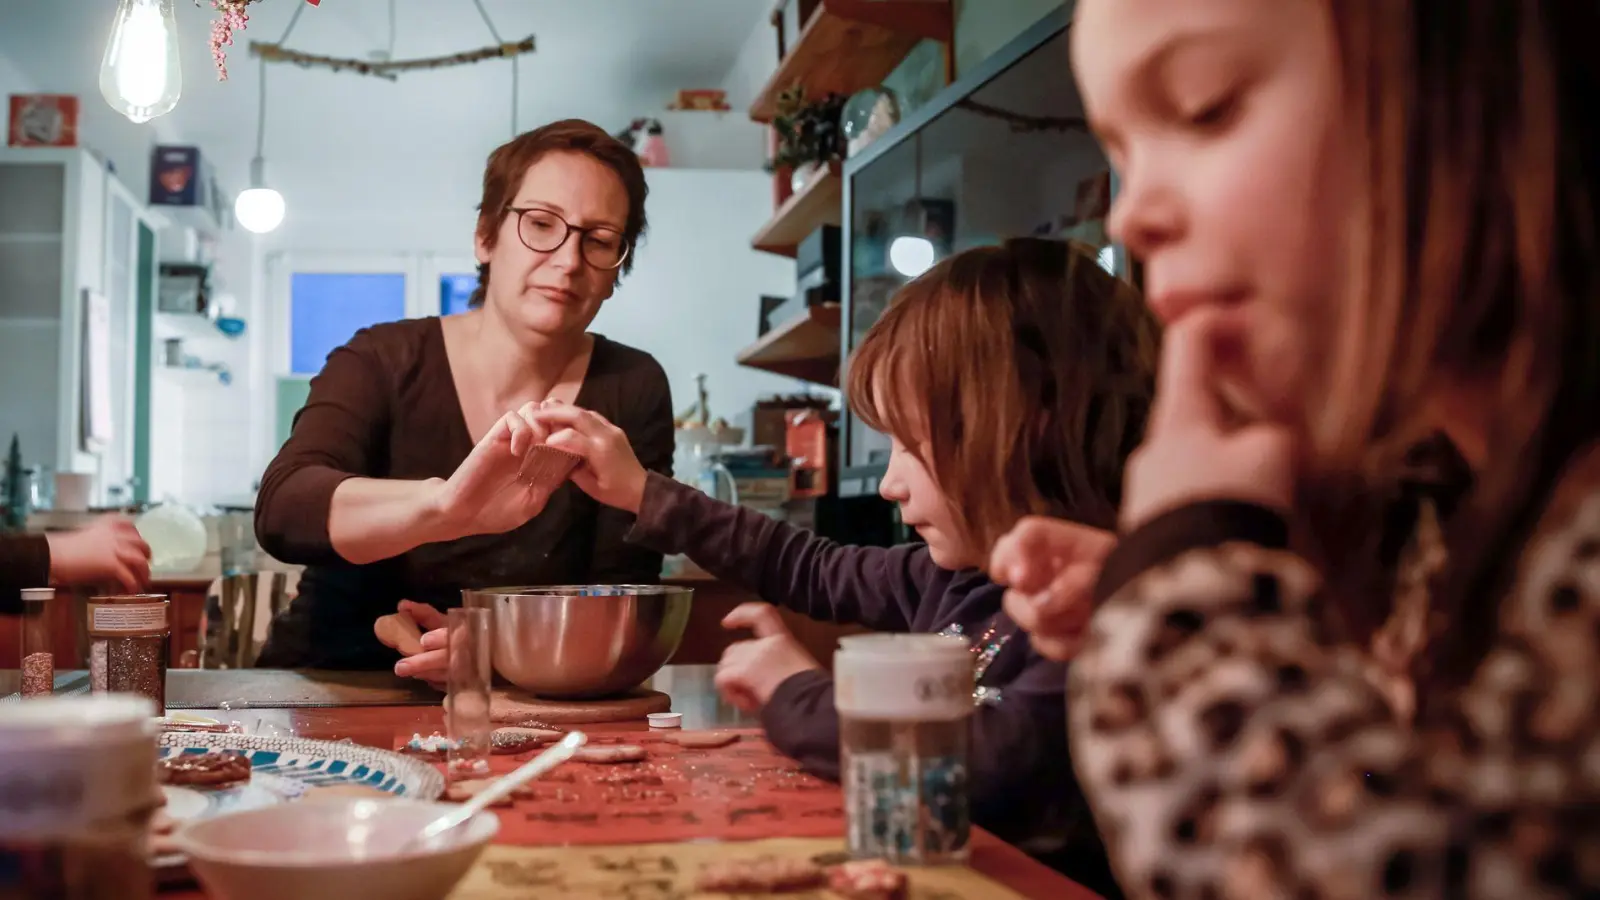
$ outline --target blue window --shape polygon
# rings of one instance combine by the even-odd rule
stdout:
[[[314,375],[322,369],[329,353],[346,342],[361,328],[404,318],[406,303],[405,274],[294,273],[291,282],[291,370],[294,374]]]
[[[440,315],[450,315],[465,312],[469,309],[469,301],[478,284],[478,276],[474,274],[446,274],[440,276]]]

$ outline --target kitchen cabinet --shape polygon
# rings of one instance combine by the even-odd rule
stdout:
[[[81,148],[0,148],[0,381],[8,392],[0,407],[0,441],[18,434],[26,463],[96,476],[92,502],[105,502],[108,488],[129,483],[136,474],[136,449],[145,428],[140,395],[148,396],[148,325],[140,342],[141,305],[153,299],[157,221],[100,161]],[[109,411],[110,438],[100,446],[85,446],[85,321],[91,294],[104,297],[107,375],[98,382],[108,388],[103,407]]]

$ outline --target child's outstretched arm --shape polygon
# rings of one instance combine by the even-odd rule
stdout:
[[[684,553],[716,577],[745,586],[767,601],[822,620],[855,623],[881,631],[912,631],[924,583],[937,572],[934,564],[914,547],[881,548],[845,546],[770,518],[753,510],[719,501],[659,473],[647,472],[639,463],[625,433],[595,413],[562,404],[541,410],[537,415],[553,431],[549,444],[582,456],[585,461],[571,476],[576,485],[600,502],[635,514],[638,518],[626,539],[663,553]]]

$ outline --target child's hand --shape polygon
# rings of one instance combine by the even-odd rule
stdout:
[[[555,401],[546,401],[533,417],[552,433],[546,444],[584,457],[584,463],[571,474],[571,479],[584,492],[602,504],[637,514],[641,506],[647,474],[637,458],[624,431],[596,413]]]
[[[1292,501],[1294,487],[1293,442],[1287,428],[1258,420],[1232,428],[1222,395],[1229,369],[1243,366],[1244,340],[1239,325],[1225,312],[1196,309],[1166,328],[1156,394],[1144,443],[1129,459],[1126,469],[1124,498],[1120,516],[1123,528],[1129,531],[1170,509],[1205,500],[1238,500],[1286,511]]]
[[[1036,516],[1024,518],[994,545],[989,568],[994,581],[1007,586],[1003,608],[1029,634],[1032,645],[1042,656],[1062,662],[1076,656],[1092,610],[1092,593],[1104,559],[1116,542],[1114,533],[1062,520]]]
[[[112,583],[129,593],[140,591],[149,582],[151,550],[130,520],[120,515],[105,515],[71,532],[56,532],[45,535],[49,550],[49,578],[54,583],[86,585]]]
[[[792,675],[822,667],[791,635],[774,606],[759,602],[748,602],[737,607],[722,620],[723,627],[730,629],[750,629],[757,637],[735,643],[727,648],[718,666],[714,683],[724,698],[743,712],[753,714],[765,706],[778,686]]]

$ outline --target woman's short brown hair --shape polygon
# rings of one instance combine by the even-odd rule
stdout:
[[[623,237],[630,252],[621,266],[622,275],[630,271],[634,257],[632,251],[647,230],[646,205],[648,186],[642,165],[633,150],[595,124],[579,119],[567,119],[550,123],[522,134],[502,145],[490,154],[484,173],[476,236],[491,250],[496,244],[499,224],[528,170],[547,153],[564,151],[587,154],[616,173],[624,186],[629,206]],[[471,307],[482,305],[489,278],[489,265],[485,263],[479,266],[479,283],[470,301]]]
[[[849,367],[847,389],[852,409],[872,428],[892,435],[920,457],[950,502],[969,540],[985,551],[1024,514],[1054,515],[1105,528],[1114,528],[1125,459],[1141,440],[1153,390],[1158,326],[1133,286],[1103,270],[1089,247],[1052,240],[1025,238],[955,254],[902,288],[856,350]]]

